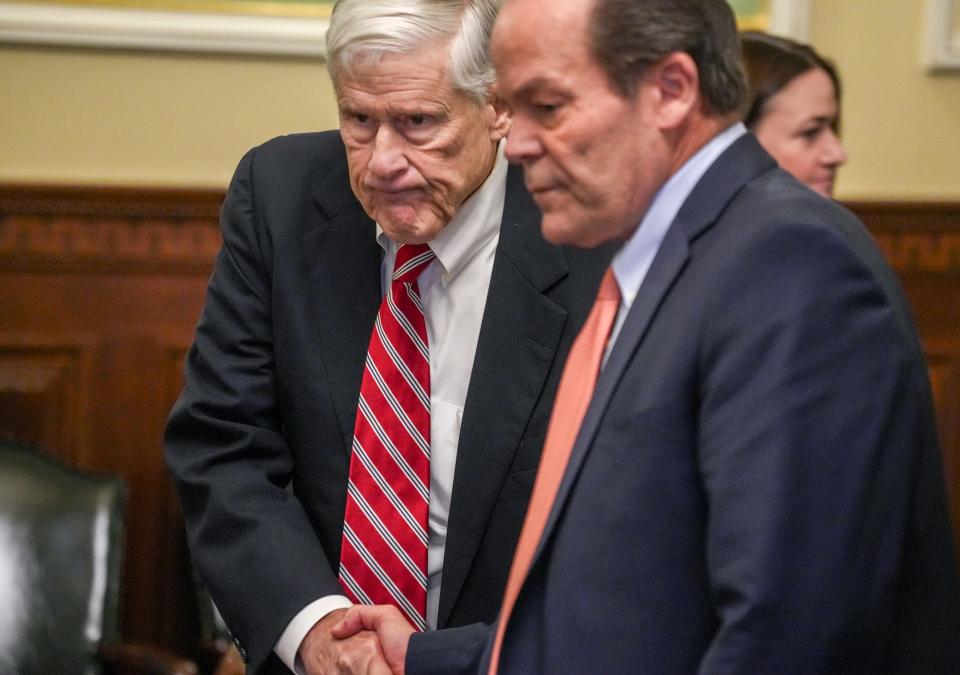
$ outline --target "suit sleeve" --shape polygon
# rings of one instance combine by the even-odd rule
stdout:
[[[703,373],[699,417],[699,461],[709,516],[706,526],[707,563],[718,629],[700,665],[700,672],[844,672],[877,660],[886,645],[878,644],[897,584],[921,457],[929,451],[930,405],[925,370],[892,302],[840,233],[823,227],[785,225],[767,228],[745,245],[722,275],[710,308],[700,361]]]
[[[269,230],[258,215],[254,183],[257,156],[255,149],[242,159],[231,183],[220,217],[223,241],[208,288],[205,305],[185,365],[185,387],[168,420],[165,442],[166,460],[180,496],[193,560],[254,672],[268,657],[285,626],[299,610],[316,598],[342,592],[305,513],[287,488],[292,470],[291,453],[285,444],[275,391],[271,272],[273,254]]]
[[[493,634],[492,626],[485,624],[472,624],[467,626],[417,633],[411,636],[405,661],[405,674],[410,675],[474,675],[480,672],[486,672],[488,653]],[[481,671],[480,666],[483,661],[485,668]]]

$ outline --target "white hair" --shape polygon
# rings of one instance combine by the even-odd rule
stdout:
[[[503,0],[336,0],[326,37],[328,71],[336,87],[339,74],[348,74],[353,64],[360,60],[375,60],[385,53],[410,53],[431,42],[447,42],[449,51],[449,70],[452,86],[481,104],[488,100],[495,77],[489,54],[489,41],[496,15]]]

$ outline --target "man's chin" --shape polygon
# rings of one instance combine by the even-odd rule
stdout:
[[[599,214],[594,214],[589,211],[558,209],[543,212],[541,224],[542,234],[547,241],[556,245],[567,245],[585,249],[594,248],[610,241],[628,238],[632,231],[620,232],[611,229],[609,223],[605,222]]]
[[[822,180],[818,181],[814,181],[808,185],[815,191],[828,198],[832,198],[834,187],[834,180]]]
[[[430,214],[425,217],[420,217],[415,213],[404,213],[400,214],[384,211],[377,216],[376,220],[386,235],[392,240],[398,243],[413,244],[425,243],[433,240],[443,228],[443,224]]]
[[[568,213],[561,211],[544,211],[541,227],[544,238],[549,242],[556,245],[571,245],[584,248],[596,245],[589,243],[589,229],[570,217]]]

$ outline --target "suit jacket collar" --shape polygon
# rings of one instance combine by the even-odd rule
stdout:
[[[744,185],[760,174],[776,167],[776,162],[760,145],[752,133],[746,133],[735,141],[704,174],[691,195],[681,208],[675,221],[676,226],[684,230],[687,240],[692,241],[703,231],[715,222],[727,205]]]
[[[347,458],[352,444],[353,430],[364,362],[374,321],[381,301],[380,265],[382,252],[375,239],[375,224],[366,214],[350,188],[346,159],[343,155],[322,177],[313,182],[313,197],[318,210],[314,208],[315,221],[305,224],[302,239],[306,265],[312,285],[316,309],[315,320],[320,340],[320,354],[338,420]]]
[[[540,234],[540,213],[522,184],[522,170],[512,166],[508,173],[506,197],[498,246],[461,427],[443,568],[438,627],[445,627],[487,530],[488,523],[534,409],[544,387],[562,337],[568,313],[544,294],[567,275],[566,257],[561,250],[546,243]]]
[[[604,412],[634,352],[642,340],[664,297],[687,263],[691,243],[717,221],[726,207],[743,186],[761,174],[776,167],[776,163],[760,146],[753,135],[749,133],[739,138],[723,153],[705,173],[681,208],[662,243],[600,375],[538,547],[537,559],[548,541],[562,509],[591,446]]]

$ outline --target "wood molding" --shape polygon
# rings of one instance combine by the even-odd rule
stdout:
[[[46,216],[96,216],[118,218],[139,218],[185,220],[216,220],[225,194],[224,190],[212,189],[65,185],[0,183],[0,216],[15,215]]]
[[[48,185],[0,183],[0,267],[25,271],[61,270],[162,271],[194,274],[209,269],[220,245],[218,214],[225,192],[219,189]],[[960,274],[960,202],[854,201],[845,204],[864,221],[895,269],[901,273]]]
[[[859,201],[845,204],[865,223],[886,255],[892,267],[899,273],[922,273],[960,275],[960,202],[871,202]]]
[[[0,404],[5,432],[33,439],[68,464],[90,468],[90,449],[85,431],[89,415],[88,404],[94,364],[94,342],[81,336],[52,339],[46,336],[0,332]]]
[[[224,195],[222,190],[0,184],[0,267],[20,271],[102,271],[113,272],[160,271],[193,274],[209,269],[220,246],[218,214]]]
[[[0,2],[0,42],[6,43],[193,52],[203,53],[254,54],[321,58],[325,56],[325,37],[329,8],[320,7],[318,12],[307,12],[307,3],[299,13],[295,3],[274,3],[277,8],[291,7],[286,16],[280,14],[280,8],[271,16],[239,11],[211,11],[215,6],[208,6],[205,11],[178,11],[185,3],[163,3],[141,2],[144,8],[128,7],[136,3],[114,3],[125,7],[98,7],[89,2],[71,7],[68,1],[54,11],[29,1],[25,2]],[[270,3],[251,3],[233,2],[235,6]]]

